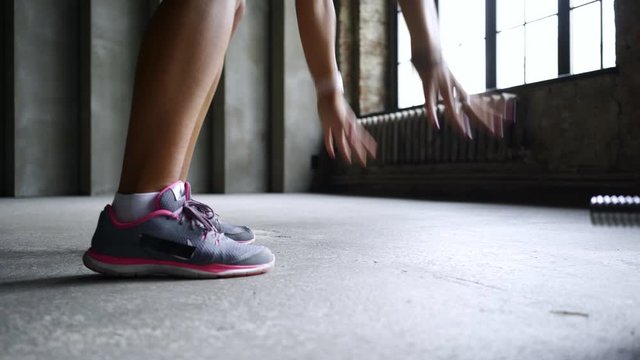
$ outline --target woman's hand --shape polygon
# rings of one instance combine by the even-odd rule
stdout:
[[[373,138],[362,125],[358,123],[354,113],[340,91],[333,91],[319,96],[317,102],[318,111],[324,134],[324,144],[327,152],[331,158],[335,159],[336,155],[335,147],[348,164],[352,164],[352,154],[355,153],[356,158],[362,167],[366,166],[368,156],[375,159],[376,155],[377,145]]]
[[[425,100],[425,107],[427,119],[437,128],[441,128],[439,122],[437,115],[437,107],[439,95],[442,97],[444,108],[445,117],[456,125],[467,136],[467,127],[456,103],[453,77],[446,64],[440,59],[435,60],[425,56],[414,56],[412,61],[422,81]]]
[[[506,99],[513,97],[503,95],[499,96],[483,95],[477,95],[469,96],[452,74],[442,56],[442,50],[436,5],[433,0],[399,0],[400,5],[411,37],[411,45],[412,61],[422,80],[427,118],[438,128],[437,107],[439,95],[444,105],[444,116],[467,137],[472,138],[472,133],[469,120],[479,122],[488,128],[492,133],[496,134],[501,131],[506,112]]]
[[[432,122],[436,127],[440,128],[437,113],[438,94],[442,98],[445,118],[454,124],[456,128],[466,136],[472,139],[470,120],[483,125],[494,135],[502,135],[502,126],[505,119],[506,101],[512,95],[497,95],[497,99],[492,96],[480,94],[469,96],[462,86],[457,80],[444,61],[433,62],[429,61],[418,61],[414,60],[414,64],[422,80],[425,99],[425,108],[428,120]]]

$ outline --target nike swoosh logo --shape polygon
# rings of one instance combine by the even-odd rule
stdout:
[[[142,234],[140,237],[140,243],[141,247],[186,260],[190,259],[197,247],[191,246],[191,241],[188,241],[189,245],[176,243],[176,242],[146,234]]]

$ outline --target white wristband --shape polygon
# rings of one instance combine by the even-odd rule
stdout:
[[[340,94],[344,93],[344,88],[341,74],[339,71],[334,77],[322,79],[315,83],[316,92],[318,97],[322,96],[337,90]]]

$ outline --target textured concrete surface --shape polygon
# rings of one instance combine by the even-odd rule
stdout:
[[[640,359],[640,229],[591,227],[585,210],[310,195],[231,195],[198,197],[216,206],[226,219],[254,226],[259,243],[269,246],[278,257],[274,272],[256,277],[221,280],[134,279],[124,280],[102,278],[83,268],[80,259],[89,242],[97,215],[107,198],[0,199],[0,358],[96,359],[119,358],[366,359]]]
[[[15,112],[0,119],[5,146],[0,146],[1,172],[7,195],[34,196],[88,193],[109,193],[116,186],[129,107],[134,61],[149,6],[158,0],[94,0],[87,2],[69,0],[5,1],[5,17],[14,23],[11,39],[2,50],[12,55],[15,68],[3,89],[12,94],[4,107],[15,106]],[[316,116],[314,88],[301,50],[293,0],[279,4],[248,1],[246,18],[241,23],[228,55],[226,119],[226,143],[215,141],[210,124],[205,125],[194,158],[191,175],[195,189],[206,191],[261,191],[268,187],[273,191],[306,191],[314,174],[310,164],[310,156],[322,153],[320,127]],[[640,88],[640,24],[637,20],[639,2],[634,0],[615,0],[617,71],[510,89],[520,96],[524,115],[520,118],[530,131],[531,155],[518,175],[547,176],[560,182],[574,179],[583,174],[604,179],[636,174],[640,169],[640,104],[637,100]],[[360,12],[364,51],[360,60],[362,68],[368,68],[364,81],[367,100],[363,105],[380,105],[380,58],[384,45],[380,40],[383,26],[374,26],[383,19],[381,0],[361,5]],[[353,32],[352,23],[342,24],[339,47],[342,52],[354,46],[344,33]],[[355,83],[351,78],[354,70],[346,66],[344,70],[348,96]],[[82,60],[90,60],[89,91],[85,91],[87,76],[82,70]],[[342,53],[339,61],[343,67],[354,60],[356,53]],[[354,10],[350,2],[339,15],[344,22]],[[281,32],[267,41],[273,23],[281,24]],[[227,187],[214,188],[213,184],[225,174]],[[223,153],[217,147],[246,149]],[[281,61],[275,62],[270,57],[275,51]],[[81,11],[87,5],[92,12]]]
[[[269,103],[268,86],[269,82],[268,55],[269,44],[268,19],[269,3],[261,1],[248,1],[246,5],[244,16],[230,43],[225,62],[225,128],[224,145],[225,147],[224,171],[225,182],[223,192],[268,192],[269,178],[268,145],[269,125]]]
[[[90,107],[89,119],[82,119],[89,122],[90,144],[88,154],[90,158],[90,181],[88,194],[110,194],[116,190],[121,170],[132,99],[135,70],[139,46],[149,17],[147,0],[92,0],[89,4],[88,18],[90,31],[82,34],[89,45],[89,104],[83,104]]]
[[[619,107],[618,117],[620,130],[624,134],[620,140],[619,150],[616,160],[616,167],[627,167],[640,171],[640,105],[637,100],[640,93],[640,25],[635,14],[640,13],[640,3],[632,0],[615,0],[616,22],[616,54],[617,65],[620,71],[619,85],[616,89],[616,100]]]
[[[79,4],[71,0],[41,0],[37,1],[14,1],[14,85],[14,152],[14,194],[20,196],[73,194],[77,192],[79,173],[79,98],[79,40],[77,30],[79,26]]]
[[[92,0],[88,2],[69,0],[40,0],[36,1],[12,1],[7,17],[15,22],[15,35],[12,39],[15,68],[14,79],[6,79],[8,88],[15,94],[15,116],[2,117],[0,136],[14,140],[5,147],[0,147],[3,186],[9,196],[36,196],[111,193],[116,187],[121,167],[138,47],[155,0]],[[203,191],[240,192],[260,192],[269,190],[271,173],[279,172],[278,191],[304,191],[311,187],[310,157],[320,149],[320,127],[316,114],[315,94],[300,44],[293,0],[288,0],[280,21],[288,31],[278,38],[269,38],[269,3],[248,1],[244,20],[240,24],[228,51],[225,81],[223,141],[216,141],[211,116],[203,129],[195,152],[190,174],[195,189]],[[281,76],[273,79],[287,85],[280,99],[286,99],[286,108],[274,119],[270,118],[270,73],[269,48],[283,48]],[[269,147],[276,141],[283,149],[277,159],[270,161]],[[273,125],[276,121],[285,130],[279,138],[271,138]],[[221,188],[214,185],[220,176],[228,179]]]
[[[276,118],[272,121],[284,121],[284,135],[282,139],[273,139],[284,143],[284,153],[282,159],[275,159],[283,162],[282,177],[279,190],[286,192],[300,192],[309,190],[313,174],[311,167],[311,157],[321,152],[322,135],[320,122],[318,118],[314,85],[305,60],[298,29],[294,0],[285,0],[284,5],[284,13],[281,20],[284,24],[283,54],[284,60],[282,71],[283,77],[277,80],[284,82],[284,110],[281,119]]]

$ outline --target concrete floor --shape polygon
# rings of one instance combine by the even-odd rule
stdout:
[[[139,279],[123,280],[103,278],[82,267],[81,256],[88,245],[99,211],[109,198],[0,199],[0,359],[226,358],[239,359],[640,359],[640,228],[591,227],[587,211],[550,208],[309,195],[262,195],[200,196],[229,220],[254,226],[260,243],[269,246],[278,257],[275,271],[261,276],[223,280]]]

